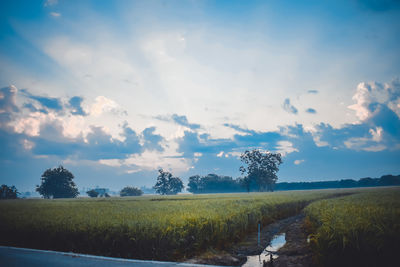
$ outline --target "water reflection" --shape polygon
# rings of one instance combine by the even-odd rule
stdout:
[[[260,255],[248,256],[247,259],[246,263],[241,266],[248,267],[252,267],[263,266],[263,262],[269,262],[271,258],[271,254],[273,259],[276,259],[278,256],[274,253],[277,251],[286,243],[285,234],[286,233],[281,233],[283,234],[275,235],[273,238],[270,243],[263,251]]]

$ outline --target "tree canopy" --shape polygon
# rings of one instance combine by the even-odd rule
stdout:
[[[245,151],[240,157],[242,162],[248,166],[241,166],[240,170],[242,174],[247,174],[242,181],[243,186],[246,187],[247,191],[250,191],[251,186],[255,184],[258,188],[259,191],[265,191],[266,188],[269,191],[273,191],[273,187],[276,182],[278,178],[276,174],[279,170],[279,166],[282,162],[281,155],[280,153],[263,152],[257,149],[250,151]]]
[[[157,191],[156,192],[162,195],[173,195],[179,193],[177,192],[181,192],[184,187],[182,180],[178,177],[173,177],[171,173],[163,171],[163,169],[159,169],[159,174],[157,178],[157,182],[153,188]]]
[[[134,187],[126,186],[120,191],[120,195],[121,197],[130,196],[139,196],[143,194],[143,191],[141,189]]]
[[[41,186],[37,185],[36,191],[40,194],[45,198],[72,198],[76,197],[79,193],[77,188],[74,182],[73,183],[74,176],[72,173],[60,165],[59,167],[51,169],[47,169],[41,176]]]
[[[15,186],[8,186],[4,184],[0,186],[0,199],[14,199],[18,198],[18,194],[20,194],[17,190]]]
[[[189,176],[188,191],[194,193],[211,193],[232,192],[239,192],[243,191],[239,179],[234,180],[232,177],[226,176],[220,176],[216,174],[208,174],[207,176],[201,177],[199,175],[195,175],[190,177]]]

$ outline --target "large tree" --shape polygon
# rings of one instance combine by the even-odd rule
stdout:
[[[162,195],[173,195],[179,193],[177,192],[181,192],[184,187],[183,184],[182,180],[178,177],[173,177],[171,173],[169,172],[164,172],[163,169],[159,169],[159,174],[157,178],[157,182],[153,188],[157,191],[156,192]]]
[[[279,170],[279,166],[282,162],[281,154],[279,153],[263,152],[257,149],[250,151],[245,151],[241,156],[241,161],[248,166],[241,166],[240,170],[242,174],[247,174],[243,180],[243,184],[249,192],[251,184],[257,185],[259,191],[265,191],[266,188],[269,191],[273,191],[273,187],[276,182],[278,178],[276,174]]]
[[[14,199],[18,198],[18,194],[20,194],[17,190],[15,186],[8,186],[4,184],[0,186],[0,199]]]
[[[59,167],[51,169],[47,169],[41,176],[41,186],[37,185],[36,191],[40,194],[45,198],[72,198],[76,197],[79,193],[77,188],[74,182],[73,183],[74,176],[72,173],[60,165]]]

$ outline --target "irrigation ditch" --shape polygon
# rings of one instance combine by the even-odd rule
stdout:
[[[304,225],[305,215],[302,210],[299,214],[279,220],[260,229],[260,234],[256,231],[250,234],[243,240],[238,243],[232,245],[230,248],[223,251],[218,251],[211,249],[184,262],[188,263],[205,264],[226,266],[261,267],[269,266],[272,267],[301,267],[312,266],[312,252],[307,241],[307,230]],[[340,197],[353,193],[342,193],[335,195],[324,198],[324,199]]]
[[[256,232],[248,236],[242,241],[234,245],[229,249],[225,251],[216,251],[210,250],[185,262],[191,263],[217,265],[254,267],[257,266],[272,266],[277,267],[284,266],[291,267],[310,266],[312,257],[312,253],[307,244],[307,236],[303,227],[303,222],[305,215],[303,213],[277,221],[261,229],[260,236],[262,246],[258,246],[258,233]]]

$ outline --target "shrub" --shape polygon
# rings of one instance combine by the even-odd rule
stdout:
[[[130,196],[139,196],[143,194],[143,191],[141,189],[134,187],[127,186],[120,191],[120,195],[121,197]]]
[[[86,192],[87,193],[89,197],[95,198],[98,197],[99,193],[95,190],[93,189]]]

